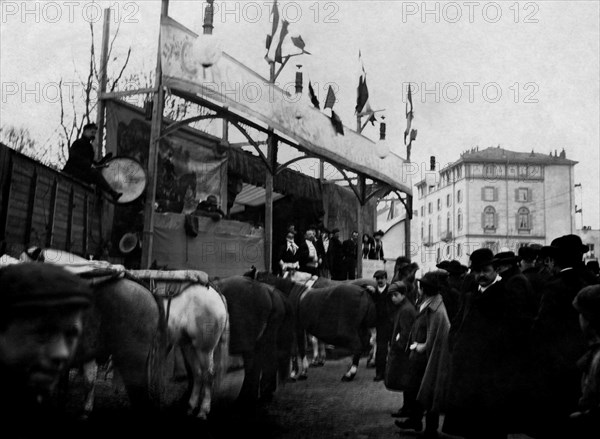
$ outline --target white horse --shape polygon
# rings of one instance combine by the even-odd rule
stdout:
[[[215,379],[219,380],[227,369],[229,324],[226,299],[208,283],[208,277],[205,272],[184,270],[176,271],[167,271],[145,270],[130,271],[119,265],[112,265],[105,261],[91,261],[63,251],[51,249],[30,248],[20,256],[20,261],[34,261],[58,264],[75,274],[82,275],[89,279],[96,273],[104,275],[112,270],[118,275],[126,275],[132,278],[150,282],[152,292],[163,306],[167,326],[169,346],[164,347],[167,353],[174,346],[180,347],[185,360],[191,392],[188,402],[188,414],[192,415],[198,409],[197,418],[206,419],[211,407],[212,392]],[[84,364],[84,377],[86,392],[84,414],[88,414],[93,410],[95,382],[97,374],[97,365],[94,361]],[[94,305],[92,312],[100,312]],[[122,325],[128,323],[121,320]]]

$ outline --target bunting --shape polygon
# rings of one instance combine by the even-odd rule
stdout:
[[[309,80],[309,95],[311,102],[315,108],[320,109],[320,104],[312,86],[311,82]]]
[[[369,101],[369,94],[367,85],[366,80],[366,71],[363,64],[361,52],[359,50],[359,56],[360,72],[358,85],[357,90],[357,103],[355,109],[356,114],[361,115],[367,115],[373,113]]]
[[[407,143],[407,139],[411,133],[412,121],[414,117],[413,109],[412,96],[411,88],[409,83],[407,95],[407,100],[405,112],[406,113],[407,125],[406,129],[404,133],[404,140],[405,146]]]
[[[271,18],[272,22],[270,34],[267,35],[266,42],[266,46],[267,52],[265,58],[268,62],[274,62],[283,63],[284,54],[283,56],[284,46],[287,40],[286,39],[289,35],[289,39],[293,45],[301,51],[299,54],[311,54],[305,48],[306,44],[300,35],[290,35],[289,34],[289,22],[280,18],[280,16],[277,1],[275,0],[271,12]]]
[[[333,109],[333,107],[336,101],[336,98],[333,90],[331,86],[329,86],[327,95],[324,107],[324,109],[329,108]]]
[[[332,110],[331,118],[332,124],[337,134],[345,135],[344,134],[344,129],[343,124],[341,120],[337,114]]]

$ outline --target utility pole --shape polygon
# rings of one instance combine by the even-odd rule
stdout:
[[[152,117],[151,134],[148,159],[148,183],[144,208],[144,223],[142,253],[142,259],[141,263],[142,267],[149,268],[152,264],[154,221],[154,206],[156,194],[157,178],[157,168],[158,150],[162,126],[162,122],[164,102],[164,90],[162,86],[162,71],[161,58],[160,35],[157,56],[157,62],[155,78],[156,83],[155,87]],[[162,0],[161,15],[161,21],[168,16],[168,12],[169,0]]]

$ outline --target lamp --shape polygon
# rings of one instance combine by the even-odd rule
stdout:
[[[389,146],[386,140],[386,125],[383,121],[380,124],[380,138],[376,145],[376,154],[380,159],[384,159],[388,156],[389,152]],[[382,116],[382,118],[383,119],[386,117]]]
[[[222,52],[220,42],[213,34],[203,34],[198,36],[194,42],[192,47],[192,51],[195,61],[203,67],[203,69],[209,68],[215,64],[220,59]]]
[[[297,120],[301,120],[305,115],[305,109],[306,105],[303,96],[303,73],[301,69],[303,65],[299,64],[295,66],[299,69],[297,70],[295,78],[295,88],[294,115]]]

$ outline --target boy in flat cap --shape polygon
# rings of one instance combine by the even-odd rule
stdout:
[[[0,416],[3,426],[12,425],[25,437],[35,436],[34,429],[46,430],[58,426],[58,418],[49,407],[49,401],[63,372],[67,369],[76,349],[82,330],[83,311],[91,304],[91,292],[81,280],[62,268],[51,264],[25,263],[13,265],[0,269],[0,390]]]

